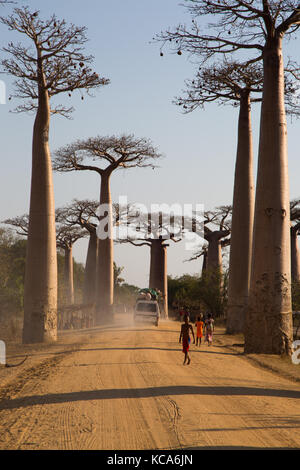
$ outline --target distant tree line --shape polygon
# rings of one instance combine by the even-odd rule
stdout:
[[[0,323],[19,318],[23,318],[24,311],[23,308],[25,271],[27,240],[23,238],[12,230],[7,228],[0,228]],[[138,291],[138,287],[125,283],[121,275],[124,268],[118,266],[114,262],[114,280],[116,303],[125,305],[128,308],[133,305]],[[85,270],[83,264],[73,260],[74,304],[81,304],[83,300],[84,286],[84,276]],[[65,297],[66,293],[65,284],[65,259],[64,250],[58,246],[57,254],[58,276],[58,305],[60,309],[65,303]]]

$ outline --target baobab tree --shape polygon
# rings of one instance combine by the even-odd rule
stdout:
[[[65,301],[68,305],[74,303],[73,271],[73,264],[72,249],[75,242],[81,238],[86,237],[86,232],[76,227],[64,225],[63,214],[58,210],[56,210],[56,243],[57,247],[63,250],[65,255],[64,272],[64,281]],[[3,223],[13,226],[16,230],[17,234],[24,236],[28,238],[29,226],[29,214],[24,214],[24,215],[4,220]]]
[[[226,238],[231,235],[231,222],[232,206],[221,206],[211,211],[204,212],[203,224],[204,230],[202,236],[207,243],[201,245],[201,246],[188,261],[191,261],[200,258],[202,255],[204,258],[202,270],[202,274],[209,272],[211,276],[215,277],[221,288],[222,282],[223,269],[222,256],[222,248],[224,248],[230,244],[230,239]]]
[[[64,251],[64,301],[65,305],[70,305],[74,304],[74,290],[73,267],[73,246],[75,242],[82,238],[86,237],[87,232],[83,230],[78,227],[72,227],[63,224],[59,216],[55,219],[61,222],[57,224],[57,235],[56,233],[57,246]]]
[[[167,270],[167,249],[170,241],[177,243],[181,241],[183,233],[182,226],[182,216],[177,217],[172,214],[164,214],[160,212],[156,214],[152,213],[142,213],[132,205],[125,219],[125,222],[128,229],[127,237],[123,237],[118,241],[121,243],[129,243],[137,247],[148,246],[150,251],[149,288],[157,289],[162,296],[163,317],[168,318],[168,293]],[[120,225],[124,223],[121,216]]]
[[[56,151],[52,167],[58,172],[83,171],[94,171],[100,176],[100,202],[98,215],[99,221],[97,230],[98,242],[98,255],[96,301],[96,319],[97,323],[104,321],[111,312],[113,303],[113,222],[110,183],[111,174],[118,169],[128,169],[138,167],[154,167],[154,161],[161,156],[153,146],[150,141],[144,138],[136,138],[132,135],[123,135],[119,136],[97,137],[77,141],[61,148]]]
[[[227,333],[241,332],[243,325],[249,290],[252,244],[254,204],[253,151],[251,121],[251,103],[261,101],[260,96],[262,92],[263,80],[263,72],[260,64],[246,64],[224,60],[223,62],[200,68],[197,73],[195,78],[186,82],[187,88],[184,96],[176,100],[177,104],[183,106],[185,112],[190,112],[198,108],[203,108],[206,103],[216,102],[220,104],[231,104],[239,107],[237,150],[236,157],[232,212],[228,294],[227,321]],[[221,249],[219,245],[219,257],[221,257]],[[220,258],[217,263],[221,266]],[[213,247],[211,242],[208,247]],[[208,237],[208,228],[206,232]]]
[[[71,227],[80,227],[88,232],[89,238],[87,253],[84,276],[83,299],[83,304],[93,306],[96,298],[96,273],[98,254],[98,244],[97,229],[99,222],[98,209],[100,204],[95,200],[82,200],[74,199],[71,203],[66,206],[60,208],[56,211],[65,224]],[[120,209],[118,204],[113,203],[113,225],[115,226],[119,224],[119,219],[122,215],[123,209]]]
[[[222,264],[222,242],[231,234],[231,222],[232,206],[221,206],[212,211],[208,211],[204,213],[204,239],[208,242],[206,270],[216,274],[221,281],[223,271]],[[227,245],[223,243],[223,247]]]
[[[98,240],[96,232],[99,221],[96,213],[98,208],[99,204],[96,200],[82,200],[74,199],[71,203],[64,207],[58,209],[57,211],[65,224],[71,227],[80,227],[86,230],[89,236],[89,239],[85,266],[83,294],[83,304],[92,306],[95,300],[96,278],[96,272],[98,248]]]
[[[14,13],[6,18],[1,17],[0,21],[13,31],[20,32],[28,41],[28,45],[10,43],[4,50],[10,57],[2,61],[3,70],[17,79],[15,83],[15,92],[11,97],[25,100],[16,108],[16,112],[31,111],[36,112],[33,130],[31,191],[30,199],[29,226],[24,293],[24,316],[23,343],[39,342],[56,340],[57,334],[57,276],[55,214],[51,161],[49,146],[49,130],[51,114],[60,114],[68,117],[73,108],[60,105],[52,106],[52,98],[62,93],[71,93],[76,90],[84,90],[88,93],[107,84],[108,80],[100,77],[90,67],[94,57],[84,54],[84,46],[87,40],[85,27],[68,26],[64,20],[58,20],[54,14],[49,20],[42,20],[38,11],[31,11],[26,7],[14,9]]]
[[[177,99],[176,103],[184,108],[184,113],[188,113],[208,103],[231,104],[239,109],[237,147],[233,195],[229,266],[227,319],[227,333],[235,333],[243,331],[244,322],[248,299],[250,280],[254,207],[255,194],[253,172],[253,151],[251,117],[251,104],[261,102],[261,96],[263,89],[263,70],[259,63],[246,64],[231,60],[224,59],[221,63],[214,63],[207,67],[200,67],[193,80],[186,81],[186,88],[184,96]],[[285,93],[287,110],[290,114],[297,115],[297,107],[294,92],[293,78],[297,70],[295,64],[289,64],[286,72],[285,87]]]
[[[252,261],[248,307],[245,328],[245,353],[291,354],[292,342],[291,290],[290,263],[290,226],[288,169],[286,135],[287,137],[284,95],[284,63],[282,51],[283,37],[293,35],[300,25],[300,10],[298,1],[283,1],[263,0],[247,1],[233,0],[229,1],[189,0],[186,5],[193,18],[191,28],[180,25],[173,31],[168,31],[160,35],[159,40],[174,42],[177,51],[185,50],[195,55],[202,61],[210,60],[216,54],[228,54],[249,51],[249,61],[262,60],[264,77],[261,113],[256,198],[254,220]],[[203,34],[203,28],[197,24],[197,17],[203,19],[210,17],[210,28],[208,34]]]

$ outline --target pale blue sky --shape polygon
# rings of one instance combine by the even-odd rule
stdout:
[[[180,56],[165,52],[162,58],[159,53],[159,45],[151,43],[153,36],[160,31],[184,21],[189,22],[189,18],[177,0],[64,0],[47,2],[30,0],[17,3],[41,10],[41,15],[47,17],[53,13],[69,22],[87,27],[88,42],[86,50],[95,56],[95,71],[111,80],[111,84],[96,92],[94,98],[61,98],[76,107],[72,121],[57,116],[52,119],[50,133],[51,151],[78,138],[109,134],[132,133],[139,137],[148,137],[165,156],[158,169],[135,169],[114,174],[111,181],[113,199],[117,201],[119,195],[127,195],[129,201],[144,203],[150,207],[150,203],[203,203],[206,210],[231,202],[236,147],[237,109],[227,106],[210,105],[203,111],[199,110],[187,115],[182,115],[180,109],[172,104],[172,100],[184,87],[184,80],[193,76],[194,68],[185,55]],[[12,114],[13,102],[0,106],[2,155],[0,220],[28,212],[31,168],[31,148],[33,116]],[[60,207],[75,198],[99,198],[99,181],[97,175],[89,172],[81,172],[74,174],[54,174],[56,207]],[[118,265],[125,267],[123,274],[127,282],[142,286],[148,285],[149,249],[126,246],[115,246],[115,259]],[[299,180],[300,170],[299,148],[300,122],[296,121],[292,124],[288,121],[289,162],[291,198],[300,196]],[[174,275],[199,272],[201,262],[183,263],[190,255],[182,243],[175,245],[171,243],[168,254],[168,273]],[[259,123],[259,105],[253,107],[253,126],[255,157],[255,169]],[[74,250],[75,259],[84,263],[86,252],[86,240],[76,243]],[[1,46],[12,40],[22,40],[22,36],[8,31],[1,25]],[[299,42],[293,41],[285,49],[294,59],[299,61]],[[12,80],[2,76],[6,83],[8,96],[12,89]],[[11,7],[2,8],[2,14],[8,13]]]

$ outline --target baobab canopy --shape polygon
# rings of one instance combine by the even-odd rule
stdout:
[[[8,54],[8,58],[2,59],[2,65],[4,72],[16,77],[15,86],[15,91],[11,94],[11,98],[21,98],[24,102],[16,107],[16,111],[21,112],[32,111],[38,109],[38,100],[42,89],[47,92],[48,97],[50,98],[62,93],[72,94],[76,90],[82,90],[89,94],[93,90],[109,84],[109,80],[98,75],[91,67],[94,57],[85,53],[84,48],[87,41],[86,33],[87,28],[83,26],[68,25],[65,20],[59,20],[54,14],[47,20],[41,19],[39,11],[30,11],[28,7],[14,8],[14,13],[6,17],[0,17],[0,21],[11,29],[27,35],[28,45],[10,42],[3,50]],[[57,105],[51,107],[51,114],[59,114],[68,117],[73,110],[73,106]]]

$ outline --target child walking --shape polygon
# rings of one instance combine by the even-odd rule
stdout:
[[[184,319],[184,323],[181,326],[181,330],[179,340],[180,344],[182,340],[182,351],[185,355],[184,361],[183,364],[185,364],[187,360],[187,364],[190,364],[191,360],[189,355],[190,337],[190,333],[191,331],[193,337],[194,343],[195,345],[195,338],[193,328],[191,324],[189,322],[189,316],[185,315]]]
[[[205,341],[209,342],[208,343],[208,346],[212,345],[213,336],[214,326],[214,321],[211,314],[208,314],[208,316],[205,322]]]
[[[196,342],[196,346],[198,346],[200,347],[202,341],[203,333],[203,328],[204,324],[203,320],[203,316],[201,313],[201,315],[197,317],[197,322],[196,320],[195,326],[197,329],[197,334],[196,332],[197,337]]]

